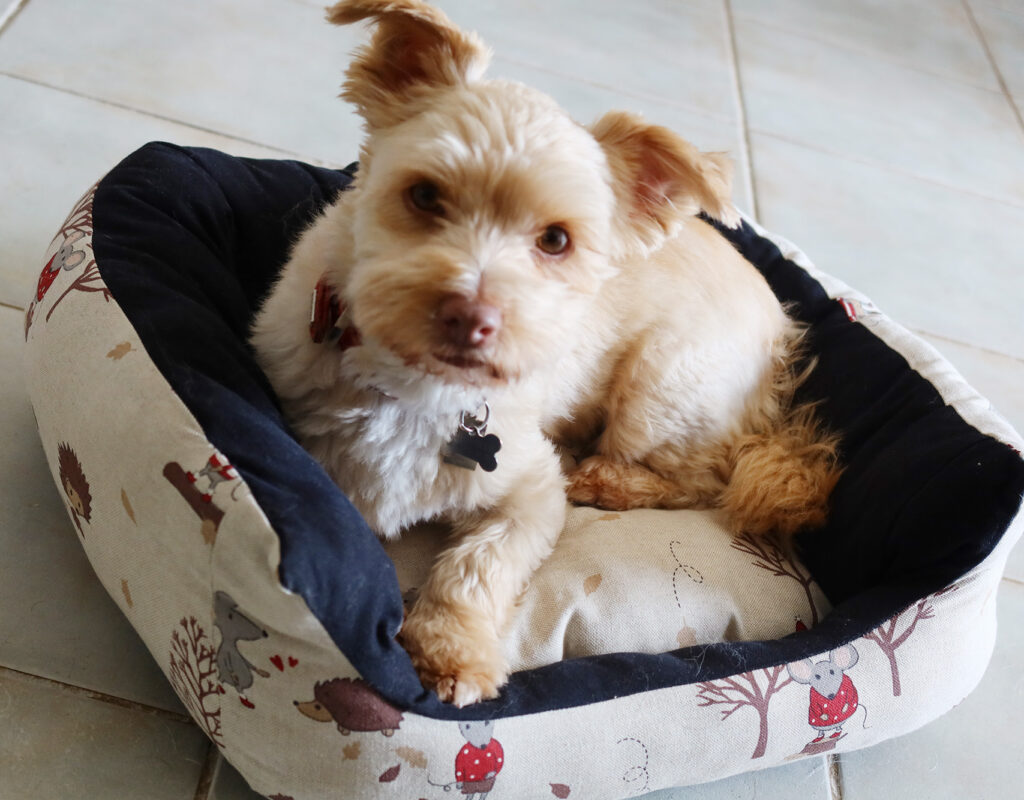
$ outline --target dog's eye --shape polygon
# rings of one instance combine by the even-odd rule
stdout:
[[[410,187],[407,191],[407,197],[412,206],[421,211],[432,215],[439,216],[443,215],[444,209],[440,199],[440,191],[436,184],[429,181],[420,181]]]
[[[558,255],[564,253],[568,248],[570,244],[570,238],[568,232],[562,227],[558,225],[550,225],[544,231],[536,240],[537,247],[549,255]]]

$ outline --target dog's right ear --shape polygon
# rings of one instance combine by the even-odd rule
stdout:
[[[677,229],[684,218],[703,212],[732,228],[740,225],[740,217],[730,201],[732,164],[722,153],[703,153],[668,129],[647,123],[638,115],[621,111],[610,111],[589,127],[591,132],[606,154],[618,207],[616,227],[625,250],[643,252],[657,246]]]
[[[330,22],[341,25],[368,19],[374,23],[376,29],[371,43],[357,50],[346,75],[342,96],[356,105],[371,130],[396,124],[409,117],[417,99],[437,88],[469,83],[481,77],[490,59],[490,52],[475,34],[461,31],[438,9],[420,0],[343,0],[328,9],[327,17]]]

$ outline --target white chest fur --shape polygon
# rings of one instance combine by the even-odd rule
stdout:
[[[456,434],[463,411],[472,413],[483,405],[483,396],[476,390],[447,385],[422,374],[411,375],[409,370],[369,342],[343,354],[337,381],[329,387],[314,390],[286,406],[304,446],[320,461],[375,531],[386,538],[394,537],[411,524],[480,505],[494,481],[480,471],[445,464],[443,450]]]

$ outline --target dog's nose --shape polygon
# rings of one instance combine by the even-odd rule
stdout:
[[[459,295],[450,295],[442,301],[438,310],[438,318],[441,334],[447,342],[462,348],[481,348],[494,338],[501,326],[502,319],[500,310],[492,305]]]

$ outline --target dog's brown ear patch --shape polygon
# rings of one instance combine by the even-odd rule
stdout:
[[[730,226],[738,226],[740,219],[731,201],[732,162],[722,153],[703,153],[668,129],[646,123],[640,116],[615,110],[606,114],[591,126],[591,132],[605,151],[611,171],[622,224],[629,231],[622,231],[643,247],[652,247],[675,229],[682,218],[702,211]]]
[[[476,34],[460,31],[439,9],[419,0],[344,0],[328,9],[327,17],[330,22],[341,25],[369,19],[376,27],[371,43],[358,49],[347,72],[342,96],[357,106],[371,129],[396,124],[409,116],[412,103],[426,91],[439,87],[449,87],[479,79],[489,62],[490,54]]]

